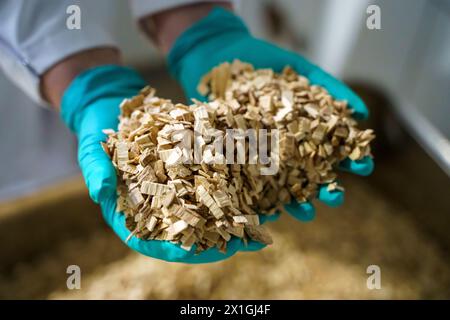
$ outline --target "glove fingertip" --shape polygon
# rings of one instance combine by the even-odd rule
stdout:
[[[248,241],[247,245],[243,247],[244,248],[240,251],[248,251],[252,252],[254,251],[258,251],[266,247],[267,245],[257,241],[249,240],[251,241]]]
[[[291,215],[298,220],[304,222],[312,221],[315,217],[315,211],[314,206],[309,202],[305,202],[299,203],[295,200],[290,203],[291,204],[285,205],[285,208],[289,213]]]
[[[373,172],[374,168],[374,162],[372,158],[368,156],[366,156],[360,160],[356,160],[354,161],[348,158],[344,160],[339,164],[339,168],[345,171],[353,173],[362,176],[368,176]]]
[[[358,120],[364,120],[368,119],[369,115],[369,111],[366,105],[362,99],[360,98],[352,91],[352,95],[349,99],[348,102],[350,106],[350,107],[353,111],[353,117]]]
[[[270,215],[263,214],[259,214],[259,220],[260,224],[263,224],[267,222],[273,222],[278,220],[280,216],[280,213],[278,212],[275,213]]]
[[[331,207],[338,207],[343,204],[344,200],[344,192],[340,190],[338,190],[328,191],[328,187],[327,185],[323,185],[319,188],[318,199],[327,205]]]

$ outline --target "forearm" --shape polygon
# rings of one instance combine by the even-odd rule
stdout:
[[[120,53],[116,48],[105,48],[96,48],[79,52],[72,55],[59,62],[46,71],[41,78],[41,91],[45,99],[54,107],[59,110],[60,109],[61,99],[65,90],[76,76],[87,69],[98,66],[111,64],[118,65],[122,65]]]
[[[180,34],[209,13],[213,7],[219,6],[232,11],[232,3],[223,1],[225,2],[213,3],[199,3],[178,7],[160,12],[143,18],[139,21],[144,31],[154,42],[165,56],[169,52],[173,44]]]

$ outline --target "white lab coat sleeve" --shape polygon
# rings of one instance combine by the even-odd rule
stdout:
[[[153,1],[145,0],[131,0],[131,5],[133,16],[138,20],[143,17],[149,15],[176,7],[197,3],[207,2],[211,3],[218,2],[229,2],[235,4],[236,0],[151,0]]]
[[[39,85],[40,76],[53,65],[76,52],[96,47],[117,47],[116,41],[110,33],[112,22],[108,14],[108,0],[50,0],[46,1],[26,0],[0,0],[0,66],[8,77],[35,101],[41,104],[45,104],[40,94]],[[74,13],[66,10],[73,4],[80,8],[80,29],[72,29],[67,26],[67,20]]]

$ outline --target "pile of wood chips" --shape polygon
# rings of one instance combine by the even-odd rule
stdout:
[[[166,240],[181,244],[182,249],[189,250],[196,244],[196,253],[215,246],[224,253],[228,242],[233,235],[247,241],[251,239],[268,244],[272,242],[270,235],[259,223],[259,214],[273,214],[293,199],[304,201],[314,199],[320,184],[329,183],[329,190],[337,189],[335,165],[346,157],[355,160],[371,155],[369,142],[374,138],[373,130],[358,130],[345,101],[336,101],[320,86],[310,85],[307,79],[287,66],[280,75],[269,69],[254,70],[251,65],[237,60],[232,63],[225,63],[213,69],[199,84],[199,92],[208,96],[209,102],[195,101],[189,106],[157,97],[153,88],[146,87],[136,97],[122,101],[119,128],[117,132],[109,129],[104,132],[110,137],[103,145],[117,170],[119,179],[117,209],[125,214],[127,228],[136,236],[142,239]],[[279,169],[275,175],[261,175],[260,170],[265,164],[233,164],[217,161],[220,154],[215,153],[214,138],[206,133],[211,129],[224,133],[229,128],[240,129],[277,129],[279,133],[279,149],[267,151],[273,156],[277,156]],[[200,146],[201,161],[195,161],[194,142]],[[247,156],[249,147],[244,141],[243,147]]]

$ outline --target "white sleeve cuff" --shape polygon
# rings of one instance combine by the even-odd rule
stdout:
[[[40,75],[41,75],[53,65],[67,57],[78,52],[98,47],[118,47],[118,45],[109,33],[100,29],[92,30],[88,32],[84,32],[81,30],[70,30],[62,29],[61,31],[52,35],[42,39],[41,43],[25,48],[27,53],[27,58],[34,70]]]

